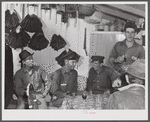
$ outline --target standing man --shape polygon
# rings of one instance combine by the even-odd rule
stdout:
[[[131,65],[135,60],[140,59],[145,59],[145,51],[143,47],[143,46],[135,42],[134,38],[136,34],[137,30],[137,28],[135,24],[131,22],[127,22],[124,29],[125,33],[125,35],[126,39],[120,42],[117,42],[113,48],[111,53],[109,59],[108,59],[110,64],[111,64],[114,69],[121,73],[124,72],[123,67],[129,65]]]
[[[75,96],[77,91],[77,79],[78,75],[76,70],[74,70],[75,66],[76,66],[76,62],[79,60],[80,56],[75,52],[70,49],[67,52],[66,50],[61,53],[57,58],[56,56],[56,60],[60,66],[62,66],[63,67],[55,71],[52,77],[53,82],[56,82],[56,87],[52,87],[57,89],[53,89],[53,91],[51,93],[53,94],[52,101],[53,106],[58,107],[60,107],[62,105],[63,99],[64,99],[66,95],[71,95]]]
[[[16,93],[18,97],[18,102],[17,109],[24,109],[25,107],[25,103],[27,100],[27,87],[30,83],[31,84],[33,85],[35,94],[37,94],[36,97],[36,99],[40,101],[42,103],[39,105],[39,109],[46,109],[47,107],[45,97],[47,94],[50,88],[51,83],[50,78],[47,73],[46,73],[42,67],[33,65],[33,59],[32,54],[25,50],[24,50],[19,54],[20,60],[21,58],[20,62],[23,63],[23,67],[19,70],[16,73],[14,78],[15,90]]]
[[[107,109],[145,109],[145,85],[144,87],[145,81],[145,60],[143,59],[139,59],[137,60],[131,64],[127,70],[126,81],[127,82],[125,86],[123,85],[121,80],[113,81],[115,82],[119,82],[117,83],[115,83],[114,87],[117,87],[117,84],[119,83],[120,84],[118,90],[120,90],[114,93],[109,97],[107,105]]]
[[[93,69],[92,67],[89,71],[89,75],[87,83],[87,87],[86,90],[92,94],[102,94],[106,92],[109,93],[113,92],[112,85],[112,81],[117,77],[118,77],[117,71],[116,73],[113,69],[112,69],[108,67],[103,65],[103,63],[104,57],[102,56],[93,56],[91,57],[93,64]]]

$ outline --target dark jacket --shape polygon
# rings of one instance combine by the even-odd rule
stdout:
[[[27,85],[30,83],[32,83],[34,87],[35,92],[37,92],[41,93],[45,92],[47,93],[50,88],[51,81],[50,78],[49,74],[46,72],[45,71],[42,67],[38,66],[33,66],[33,73],[32,71],[33,80],[32,80],[30,75],[29,74],[25,69],[23,66],[20,70],[19,69],[16,73],[14,79],[15,87],[15,91],[18,96],[23,96],[25,92],[26,89],[27,91]]]
[[[52,94],[58,98],[56,100],[52,100],[53,106],[58,107],[60,107],[62,105],[63,99],[65,96],[64,92],[65,93],[67,93],[71,95],[72,93],[76,93],[77,91],[77,72],[76,70],[72,70],[68,73],[63,72],[63,68],[61,68],[57,70],[56,71],[53,75],[52,77],[52,81],[56,83],[55,85],[54,83],[50,92]],[[64,87],[60,85],[65,83],[67,85]]]
[[[109,98],[107,105],[107,109],[145,109],[145,88],[144,88],[140,86],[133,86],[135,85],[132,86],[127,89],[120,91],[118,91],[112,94]]]
[[[9,104],[12,97],[12,94],[14,93],[13,90],[14,92],[13,88],[14,84],[13,83],[13,60],[12,49],[7,45],[5,45],[5,108],[7,108]]]
[[[100,69],[99,75],[94,69],[95,68],[91,68],[89,71],[89,75],[87,83],[87,87],[86,90],[88,91],[92,90],[92,93],[96,94],[103,93],[104,91],[112,89],[112,83],[114,80],[115,79],[116,79],[118,75],[117,72],[116,72],[112,69],[106,66],[102,66]]]
[[[77,91],[77,72],[76,70],[72,70],[68,73],[64,73],[61,67],[60,69],[56,70],[56,72],[54,74],[52,80],[53,78],[53,83],[55,80],[57,87],[54,88],[58,88],[53,91],[53,93],[54,95],[58,97],[64,97],[63,93],[76,93]],[[61,84],[62,84],[65,83],[67,84],[66,87],[62,87]]]

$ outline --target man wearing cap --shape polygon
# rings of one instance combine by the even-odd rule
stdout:
[[[62,66],[63,67],[55,71],[53,75],[52,80],[56,82],[57,87],[55,87],[56,89],[50,92],[53,94],[52,104],[54,105],[52,106],[59,107],[62,105],[63,99],[64,99],[66,95],[75,95],[77,91],[77,77],[78,75],[76,70],[74,70],[76,63],[79,60],[80,56],[78,54],[70,49],[68,51],[66,50],[61,53],[57,58],[56,56],[56,60],[60,66]]]
[[[121,73],[124,72],[125,67],[132,64],[136,59],[145,59],[145,51],[142,45],[139,44],[135,42],[134,38],[136,34],[137,30],[137,28],[135,24],[136,23],[128,22],[127,22],[124,29],[126,39],[122,41],[116,43],[112,50],[112,51],[108,60],[110,64],[111,64],[114,69]]]
[[[145,60],[143,59],[137,59],[136,61],[131,64],[127,70],[126,81],[126,85],[123,85],[121,80],[120,79],[120,84],[119,86],[114,82],[115,85],[112,86],[116,87],[119,87],[117,92],[114,93],[110,96],[106,107],[108,108],[106,109],[144,109],[145,107],[145,86],[144,88],[145,82]],[[117,80],[116,82],[118,82]]]
[[[19,54],[20,60],[21,58],[20,63],[23,63],[23,67],[17,71],[14,78],[15,90],[16,94],[18,97],[18,102],[17,109],[24,109],[27,101],[27,86],[30,84],[32,84],[34,88],[35,94],[37,94],[36,97],[41,103],[39,106],[39,109],[46,109],[47,107],[45,99],[45,97],[48,92],[50,88],[51,82],[50,78],[47,73],[46,73],[42,67],[33,65],[33,59],[32,54],[25,50],[24,50]]]
[[[91,58],[93,63],[93,67],[89,70],[89,75],[87,83],[87,86],[86,90],[91,93],[94,94],[98,94],[109,93],[113,91],[112,86],[112,82],[117,76],[118,78],[118,75],[116,71],[108,67],[103,65],[103,63],[104,57],[102,56],[92,56]]]

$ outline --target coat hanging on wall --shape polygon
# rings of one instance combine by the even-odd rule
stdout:
[[[6,10],[5,13],[5,25],[8,29],[12,30],[12,29],[17,27],[19,24],[19,18],[17,13],[14,9],[12,14],[10,11],[11,10]]]
[[[23,20],[20,25],[22,29],[26,30],[24,31],[33,32],[39,32],[41,30],[42,26],[42,24],[39,18],[34,14],[30,15],[28,14]]]
[[[43,31],[41,30],[40,32],[36,32],[32,37],[31,41],[29,42],[28,47],[34,50],[40,50],[44,49],[48,46],[49,42],[45,37]]]
[[[26,47],[29,41],[30,41],[30,36],[23,30],[21,28],[19,33],[16,32],[16,29],[12,31],[6,39],[5,37],[6,44],[7,44],[11,47],[15,49],[20,48]]]
[[[54,50],[59,51],[57,50],[61,49],[67,45],[67,44],[63,38],[59,35],[54,34],[52,37],[50,45]]]

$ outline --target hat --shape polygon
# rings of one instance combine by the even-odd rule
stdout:
[[[21,60],[18,62],[21,62],[27,58],[28,57],[33,55],[34,53],[31,54],[31,53],[26,50],[23,50],[19,55],[19,56]]]
[[[64,64],[64,60],[67,60],[65,59],[70,60],[77,60],[78,61],[80,57],[80,55],[79,55],[75,52],[70,49],[69,49],[68,53],[66,50],[64,51],[57,57],[55,59],[58,63],[59,65],[63,66]]]
[[[137,32],[137,27],[134,22],[127,22],[125,25],[124,30],[125,32],[126,28],[132,28],[136,31],[134,32]]]
[[[97,55],[91,57],[93,63],[93,61],[100,61],[98,62],[103,63],[103,61],[105,57],[103,56],[95,56]]]
[[[143,59],[138,59],[132,63],[127,70],[127,74],[128,73],[131,75],[141,79],[145,79],[145,60]]]

